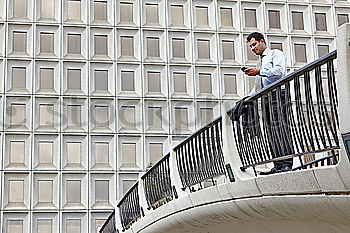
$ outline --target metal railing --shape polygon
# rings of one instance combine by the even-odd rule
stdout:
[[[101,228],[99,232],[100,233],[119,233],[119,230],[116,229],[115,212],[116,211],[113,211],[108,218]]]
[[[154,209],[163,204],[173,199],[173,191],[171,183],[170,174],[170,170],[169,163],[170,153],[166,155],[147,171],[141,178],[143,181],[146,199],[148,204],[149,209],[152,208]]]
[[[299,157],[302,168],[306,168],[303,163],[302,156],[311,153],[318,154],[326,152],[330,152],[334,162],[337,163],[337,150],[339,149],[338,130],[339,125],[337,109],[338,103],[337,92],[333,62],[337,55],[336,50],[286,76],[273,84],[261,90],[254,95],[246,99],[244,104],[237,105],[227,113],[231,118],[238,152],[243,166],[240,168],[244,171],[247,167],[253,167],[255,172],[255,166],[266,163],[279,161]],[[327,78],[322,78],[323,72]],[[326,81],[328,85],[324,85]]]
[[[123,196],[123,197],[120,201],[117,206],[119,208],[120,214],[120,218],[122,226],[124,231],[127,229],[135,222],[141,217],[142,210],[139,203],[138,182]]]
[[[200,182],[225,174],[224,165],[224,160],[222,150],[222,117],[219,117],[196,132],[173,149],[176,154],[178,169],[183,188],[184,189],[188,188],[196,184],[200,184]]]

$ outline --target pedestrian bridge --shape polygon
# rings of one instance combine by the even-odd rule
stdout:
[[[350,71],[350,23],[342,26],[338,34],[337,50],[303,67],[245,100],[244,104],[229,106],[223,111],[221,116],[196,132],[174,148],[143,175],[135,185],[126,193],[100,230],[101,233],[125,232],[130,233],[181,233],[210,233],[214,232],[249,233],[350,233],[350,227]],[[293,158],[293,170],[266,175],[259,172],[271,170],[273,162]]]

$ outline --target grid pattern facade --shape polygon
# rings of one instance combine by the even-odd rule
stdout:
[[[0,138],[1,142],[0,205],[0,227],[3,233],[79,233],[96,232],[107,217],[119,198],[132,186],[139,174],[153,164],[174,145],[220,114],[222,101],[233,102],[248,94],[255,81],[243,76],[240,67],[254,65],[257,58],[247,47],[245,39],[249,33],[257,30],[264,33],[270,46],[284,51],[288,58],[288,72],[293,70],[335,49],[335,40],[338,26],[349,21],[350,1],[329,0],[259,1],[181,0],[0,0]]]

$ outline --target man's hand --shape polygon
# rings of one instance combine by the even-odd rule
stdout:
[[[248,68],[244,70],[244,73],[249,76],[254,76],[259,75],[260,71],[259,69],[253,68]]]

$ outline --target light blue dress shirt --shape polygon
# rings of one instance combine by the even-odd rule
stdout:
[[[286,57],[282,51],[276,49],[272,50],[268,48],[266,48],[262,54],[261,67],[259,76],[262,78],[262,88],[267,86],[271,84],[281,78],[285,76],[286,72]]]

